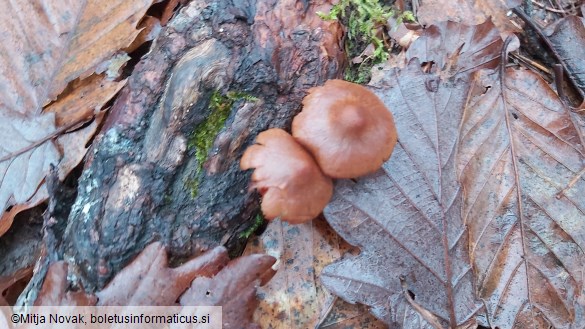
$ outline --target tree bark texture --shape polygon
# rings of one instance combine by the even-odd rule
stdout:
[[[91,292],[101,288],[138,253],[150,242],[158,240],[166,245],[175,264],[220,244],[225,245],[236,255],[246,240],[241,234],[250,227],[259,208],[259,196],[248,188],[250,173],[239,170],[239,160],[246,147],[252,143],[259,132],[272,127],[289,128],[292,118],[300,109],[301,101],[310,87],[322,84],[325,80],[338,77],[346,62],[343,52],[341,27],[336,21],[323,21],[315,13],[319,11],[328,12],[332,4],[323,0],[311,2],[288,0],[197,0],[184,7],[159,36],[150,52],[136,67],[134,73],[112,107],[104,128],[91,147],[79,184],[77,198],[71,209],[58,253],[70,263],[70,274],[80,279],[85,289]],[[251,96],[234,99],[226,119],[218,133],[212,136],[212,146],[200,164],[192,143],[194,134],[213,114],[212,100],[215,95],[235,92]]]

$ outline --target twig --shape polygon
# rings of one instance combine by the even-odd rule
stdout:
[[[556,5],[559,9],[562,9],[563,7],[559,1],[560,0],[554,0],[554,1]],[[566,13],[563,13],[563,16],[566,16]],[[551,4],[552,6],[552,3]]]
[[[549,7],[534,0],[533,0],[531,2],[538,7],[551,12],[563,14],[566,14],[566,11],[561,9],[561,10],[555,8]]]
[[[570,107],[570,103],[565,93],[564,94],[564,89],[562,84],[563,80],[563,76],[564,76],[562,67],[560,64],[556,64],[554,65],[553,65],[555,85],[557,90],[557,93],[559,97],[565,106],[568,108]]]
[[[540,63],[528,58],[517,52],[511,52],[513,53],[509,53],[510,57],[514,58],[526,65],[534,69],[542,72],[546,75],[545,80],[549,81],[547,82],[552,82],[552,78],[553,74],[549,68],[545,66]]]

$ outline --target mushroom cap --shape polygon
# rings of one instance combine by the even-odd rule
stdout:
[[[266,219],[273,219],[279,217],[285,221],[296,224],[311,220],[320,214],[331,198],[333,191],[332,180],[323,174],[310,154],[289,134],[281,129],[270,129],[258,134],[256,144],[249,147],[245,152],[240,162],[241,170],[255,168],[252,178],[253,183],[252,187],[257,188],[263,196],[261,209]]]
[[[303,100],[303,111],[294,118],[292,126],[292,134],[315,158],[323,173],[333,178],[353,178],[377,171],[390,156],[397,141],[397,134],[392,114],[375,94],[366,88],[360,85],[341,80],[329,80],[322,86],[309,89],[309,93]]]

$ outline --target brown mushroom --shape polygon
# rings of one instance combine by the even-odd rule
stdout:
[[[256,187],[263,196],[261,209],[266,219],[273,219],[277,217],[294,224],[305,222],[318,216],[330,200],[333,190],[332,181],[322,173],[312,157],[291,135],[281,129],[270,129],[259,134],[256,140],[256,144],[249,147],[245,152],[240,163],[241,169],[255,168],[252,178],[253,183],[252,187]]]
[[[392,115],[381,100],[373,93],[363,86],[341,80],[329,80],[321,87],[316,87],[309,90],[309,94],[303,99],[303,111],[294,118],[292,126],[292,134],[315,158],[323,173],[333,178],[353,178],[377,171],[390,156],[397,141],[397,134]]]

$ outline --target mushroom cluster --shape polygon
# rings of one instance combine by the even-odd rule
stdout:
[[[397,136],[392,114],[376,95],[363,86],[341,80],[329,80],[323,86],[311,88],[308,95],[303,99],[303,111],[293,119],[292,136],[281,129],[270,129],[259,134],[255,144],[248,148],[241,159],[240,166],[243,170],[254,168],[252,188],[256,188],[263,196],[261,211],[267,219],[279,218],[294,224],[301,223],[312,219],[319,215],[330,200],[333,189],[331,178],[354,178],[374,172],[389,158],[397,141]]]

